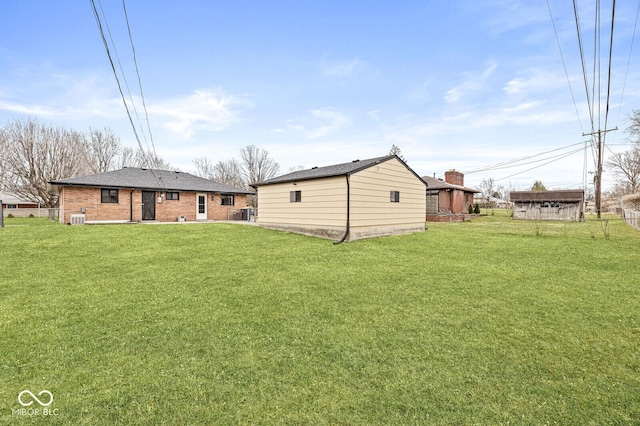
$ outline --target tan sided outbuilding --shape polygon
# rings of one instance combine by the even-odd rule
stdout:
[[[364,238],[425,231],[426,193],[427,185],[407,164],[395,155],[381,157],[322,167],[316,167],[291,173],[253,184],[258,191],[258,223],[265,227],[343,241],[352,241]]]

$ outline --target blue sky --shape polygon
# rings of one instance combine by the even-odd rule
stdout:
[[[296,166],[314,167],[385,155],[394,144],[400,147],[409,164],[418,174],[442,176],[451,167],[466,173],[465,184],[473,187],[489,176],[499,185],[526,190],[538,179],[549,188],[576,188],[582,185],[586,159],[582,151],[526,172],[582,145],[531,158],[538,163],[471,173],[490,166],[588,141],[581,133],[591,132],[572,1],[549,0],[575,100],[571,94],[546,1],[539,0],[381,1],[144,1],[128,0],[126,5],[155,147],[160,156],[185,172],[193,170],[192,159],[203,156],[215,161],[238,156],[240,148],[252,144],[264,149],[280,164],[282,172]],[[119,135],[124,145],[137,146],[96,25],[90,1],[7,0],[0,3],[0,123],[29,114],[51,124],[78,129],[109,127]],[[621,130],[607,134],[608,154],[630,148],[625,143],[628,113],[640,107],[640,40],[631,51],[638,2],[617,1],[608,129],[617,126]],[[102,0],[102,7],[141,122],[146,127],[121,0]],[[593,79],[594,2],[578,1],[589,79]],[[604,116],[611,3],[603,0],[601,24],[602,91],[600,127],[604,127]],[[586,170],[591,173],[596,167],[589,147]],[[609,173],[604,176],[605,188],[615,182]]]

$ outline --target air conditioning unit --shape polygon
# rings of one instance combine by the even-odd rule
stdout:
[[[70,224],[73,225],[84,225],[85,223],[85,215],[83,214],[71,214],[70,219]]]

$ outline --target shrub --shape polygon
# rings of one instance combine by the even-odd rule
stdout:
[[[472,211],[476,214],[480,214],[480,208],[478,203],[475,203],[474,210]]]
[[[35,216],[32,214],[31,213],[28,217],[30,218],[34,218]]]
[[[473,214],[474,210],[473,206],[471,203],[468,207],[468,212],[469,214]]]
[[[10,212],[7,216],[7,218],[14,218],[14,217]]]

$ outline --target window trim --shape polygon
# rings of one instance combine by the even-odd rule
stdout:
[[[292,190],[294,191],[290,191],[290,202],[292,203],[296,203],[301,202],[301,190]]]
[[[390,193],[390,202],[394,203],[399,203],[400,201],[400,191],[391,190]]]
[[[119,202],[119,191],[118,189],[108,188],[101,188],[101,203],[106,204],[118,204]],[[113,193],[115,190],[115,199]],[[105,194],[105,190],[106,192],[106,197]]]
[[[6,209],[18,209],[18,205],[16,204],[6,204]]]
[[[167,191],[165,196],[166,198],[166,200],[179,201],[180,197],[179,195],[180,193],[176,191]]]
[[[226,206],[234,206],[235,204],[235,195],[233,194],[221,194],[221,205]],[[231,203],[232,204],[226,203],[225,204],[225,199],[227,199],[227,201],[230,197]]]

